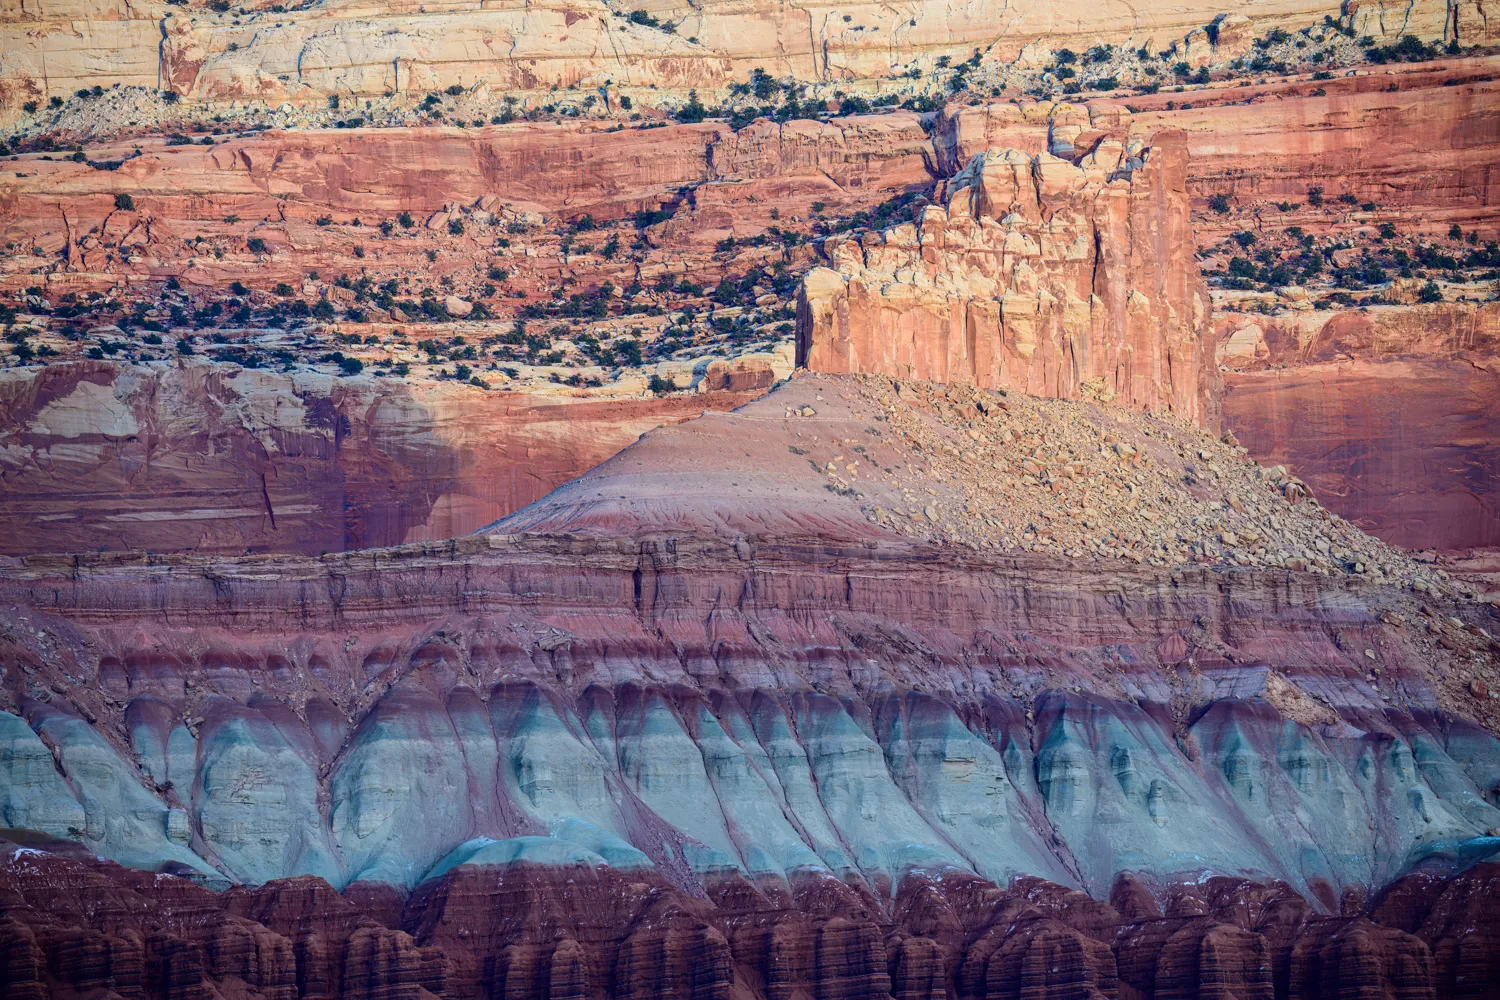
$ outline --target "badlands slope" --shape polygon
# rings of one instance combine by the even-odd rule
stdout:
[[[1318,996],[1324,978],[1449,995],[1475,974],[1493,982],[1491,863],[1500,842],[1500,745],[1486,685],[1487,616],[1418,564],[1378,546],[1191,426],[1049,401],[859,377],[802,375],[749,406],[654,431],[599,468],[468,540],[323,557],[35,559],[6,566],[5,739],[6,823],[22,828],[4,863],[10,990],[132,989],[143,967],[191,989],[382,995],[768,996],[1124,995],[1228,981],[1252,995]],[[1033,439],[1082,454],[1087,475],[1041,481],[1023,467]],[[1096,552],[1072,553],[1101,521],[1118,528]],[[969,486],[1015,494],[992,510],[976,506]],[[1214,478],[1184,486],[1184,470],[1205,460]],[[159,874],[148,897],[141,877],[91,855]],[[247,887],[205,896],[191,881]],[[1101,422],[1126,449],[1101,446]]]

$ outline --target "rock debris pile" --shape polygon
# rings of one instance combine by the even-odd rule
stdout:
[[[837,492],[863,493],[861,504],[869,520],[909,536],[985,548],[1059,553],[1072,557],[1122,558],[1155,566],[1197,564],[1269,567],[1326,574],[1348,573],[1425,592],[1454,592],[1453,582],[1327,511],[1302,481],[1282,466],[1261,468],[1228,433],[1223,439],[1173,418],[1140,415],[1091,402],[1078,403],[975,388],[865,376],[847,379],[847,395],[856,412],[867,412],[872,421],[863,440],[837,439],[809,456]]]

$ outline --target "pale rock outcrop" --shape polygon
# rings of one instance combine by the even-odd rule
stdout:
[[[207,862],[169,833],[182,819],[171,815],[167,806],[143,786],[134,769],[88,721],[70,711],[43,703],[32,708],[29,721],[35,732],[55,748],[56,767],[68,778],[68,790],[81,810],[83,826],[62,831],[63,835],[85,838],[99,852],[132,867],[154,868],[164,863],[176,863],[219,878]],[[63,798],[54,781],[40,775],[34,746],[12,736],[13,751],[6,778],[21,783],[5,787],[2,799],[25,798],[24,812],[42,820],[43,827],[77,820],[78,812]],[[6,720],[7,733],[16,733],[15,722]],[[14,811],[8,804],[7,816]]]
[[[9,714],[0,714],[0,779],[6,791],[0,805],[0,815],[6,827],[31,829],[62,837],[85,828],[86,819],[84,810],[58,771],[51,753],[35,732],[21,719]]]
[[[1220,365],[1237,366],[1265,360],[1270,354],[1266,343],[1264,331],[1260,325],[1252,321],[1243,321],[1243,325],[1239,325],[1230,333],[1219,341],[1216,352],[1216,357]]]
[[[1206,340],[1209,300],[1193,263],[1186,185],[1186,151],[1166,137],[1149,149],[1105,140],[1075,164],[1050,154],[1004,149],[975,154],[913,222],[826,243],[832,266],[809,273],[798,296],[798,361],[817,371],[881,373],[898,377],[964,382],[1064,398],[1091,396],[1213,423],[1212,370]]]
[[[786,351],[742,355],[732,359],[715,359],[706,366],[699,387],[699,392],[722,391],[749,391],[770,388],[778,379],[787,377],[791,371],[791,359]]]
[[[587,0],[447,6],[355,3],[243,15],[150,1],[142,3],[23,4],[0,22],[0,95],[11,108],[30,98],[114,83],[168,89],[198,101],[322,102],[331,93],[367,98],[424,93],[454,86],[514,92],[609,88],[650,94],[722,89],[757,68],[810,81],[888,83],[912,66],[931,67],[939,57],[966,59],[976,50],[1006,62],[1067,46],[1079,50],[1100,42],[1139,44],[1181,38],[1220,17],[1243,17],[1240,7],[1224,3],[1186,7],[1155,2],[1124,8],[1030,2],[1002,7],[924,1],[897,9],[866,1],[832,10],[793,2],[672,4],[650,8],[672,31],[632,23],[620,10]],[[1495,41],[1497,20],[1481,0],[1461,3],[1347,0],[1341,12],[1358,33],[1389,41],[1403,34],[1481,45]],[[1256,8],[1254,30],[1305,27],[1329,11],[1306,0],[1283,0]]]
[[[316,763],[299,755],[298,730],[291,727],[291,740],[281,726],[297,727],[297,720],[273,704],[242,706],[226,698],[214,698],[207,707],[207,719],[198,732],[197,760],[184,760],[190,768],[178,777],[184,782],[182,798],[193,800],[193,811],[168,818],[181,825],[193,821],[224,862],[258,883],[291,872],[337,880],[339,869],[320,823],[312,821],[317,812]],[[196,777],[198,793],[192,795]]]
[[[90,382],[80,382],[67,396],[49,401],[36,415],[29,429],[32,433],[69,440],[95,435],[107,439],[124,439],[132,437],[140,431],[140,425],[130,407],[120,400],[111,387]]]
[[[1455,16],[1462,4],[1453,3],[1442,5],[1405,2],[1401,0],[1342,0],[1341,13],[1357,36],[1370,36],[1383,39],[1411,35],[1424,38],[1452,38],[1459,19]],[[1485,25],[1482,16],[1486,5],[1480,0],[1470,0],[1467,22],[1469,44],[1481,44],[1492,39],[1496,30],[1493,24]],[[1480,14],[1481,18],[1476,25],[1474,14]]]
[[[1194,68],[1226,62],[1245,55],[1251,48],[1254,38],[1254,22],[1242,13],[1231,13],[1218,17],[1206,27],[1195,29],[1185,36],[1181,59]]]

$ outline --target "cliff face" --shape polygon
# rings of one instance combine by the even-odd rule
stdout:
[[[1386,540],[1412,548],[1457,549],[1500,545],[1500,444],[1500,305],[1444,304],[1375,307],[1336,313],[1296,312],[1277,317],[1229,313],[1219,316],[1219,354],[1225,368],[1224,421],[1253,453],[1294,468],[1330,507]]]
[[[1130,133],[1148,137],[1160,128],[1180,132],[1191,156],[1190,191],[1200,200],[1222,192],[1247,205],[1259,200],[1301,202],[1310,186],[1322,186],[1330,196],[1346,193],[1381,206],[1381,217],[1406,225],[1418,222],[1492,225],[1493,207],[1500,195],[1492,166],[1500,136],[1495,109],[1500,90],[1491,60],[1473,59],[1434,68],[1416,67],[1312,85],[1308,82],[1268,87],[1238,86],[1216,93],[1211,101],[1168,109],[1163,94],[1130,103],[1142,112],[1130,117]],[[1201,238],[1221,238],[1224,220],[1206,213]]]
[[[484,85],[498,92],[544,92],[553,87],[636,91],[722,88],[761,67],[774,75],[838,82],[890,80],[914,65],[930,68],[941,55],[965,60],[976,48],[1007,62],[1037,41],[1081,50],[1102,41],[1163,47],[1223,15],[1245,12],[1223,2],[1186,9],[1159,2],[1122,10],[1028,3],[999,12],[984,5],[915,4],[898,12],[873,3],[856,3],[833,11],[798,3],[657,5],[650,11],[675,31],[634,23],[618,10],[571,0],[544,6],[367,2],[292,11],[215,12],[201,6],[188,11],[162,3],[79,2],[24,4],[7,11],[0,46],[5,51],[4,96],[12,103],[104,82],[169,89],[197,101],[320,101],[329,94],[374,98]],[[1388,40],[1406,34],[1484,44],[1496,36],[1480,2],[1450,5],[1428,1],[1415,4],[1347,4],[1343,12],[1360,34]],[[1284,0],[1249,11],[1260,28],[1297,27],[1317,21],[1328,9],[1299,0]]]
[[[850,211],[931,182],[931,144],[916,113],[822,121],[758,122],[736,132],[719,123],[610,131],[598,124],[515,124],[477,129],[435,128],[287,131],[221,138],[215,146],[170,145],[160,138],[112,143],[90,152],[125,161],[113,172],[50,157],[0,180],[0,215],[17,253],[0,263],[0,286],[14,292],[39,285],[27,253],[53,261],[43,285],[51,295],[113,291],[121,278],[136,284],[176,276],[192,290],[221,289],[235,280],[266,289],[283,280],[299,286],[308,274],[428,275],[434,269],[423,251],[440,250],[438,268],[464,272],[498,263],[512,272],[512,285],[534,292],[564,275],[622,285],[691,266],[696,281],[709,282],[731,262],[713,257],[714,246],[727,235],[758,236],[779,216],[810,215],[810,204],[825,201]],[[636,212],[664,210],[672,218],[649,229],[651,246],[671,249],[642,262],[568,259],[554,246],[529,245],[560,220],[630,221]],[[449,238],[444,223],[427,224],[445,210],[459,213],[471,228],[464,238]],[[407,211],[419,226],[393,239],[376,236],[379,221],[394,222]],[[514,247],[496,248],[474,220],[488,218]],[[132,197],[131,211],[115,209],[120,194]],[[264,240],[266,253],[248,251],[250,239]],[[211,254],[196,240],[199,235],[211,240]]]
[[[472,539],[321,558],[34,560],[5,567],[4,701],[0,767],[5,825],[40,831],[0,866],[0,926],[8,946],[7,991],[36,997],[100,987],[185,998],[236,980],[271,996],[767,996],[1167,996],[1231,982],[1248,995],[1320,996],[1318,983],[1359,980],[1396,995],[1490,974],[1494,865],[1457,870],[1497,849],[1500,742],[1476,720],[1494,721],[1493,699],[1474,697],[1462,679],[1486,648],[1476,610],[1432,589],[1423,615],[1408,591],[1358,574],[1072,558],[906,538],[864,509],[920,473],[882,474],[884,443],[866,434],[868,473],[828,472],[820,459],[880,423],[876,388],[854,380],[802,377],[746,409],[655,432],[590,475]],[[1290,532],[1325,519],[1282,496],[1264,518]],[[118,869],[95,858],[249,887],[212,896],[181,878]]]
[[[681,186],[705,180],[704,148],[718,136],[723,126],[709,125],[604,133],[604,127],[516,124],[477,130],[439,128],[278,131],[225,139],[211,148],[167,144],[163,139],[121,144],[126,151],[140,145],[144,155],[123,164],[104,181],[91,167],[63,160],[38,164],[38,173],[15,179],[15,216],[56,215],[59,205],[77,215],[86,212],[90,196],[101,204],[105,190],[129,192],[160,219],[205,222],[233,212],[248,219],[282,216],[281,202],[295,214],[299,203],[314,209],[370,213],[431,212],[454,200],[468,204],[484,196],[502,195],[507,203],[551,214],[593,212],[604,218],[618,217],[644,207],[655,208]],[[44,203],[44,189],[51,192],[52,205]]]
[[[460,385],[409,386],[396,379],[345,379],[306,373],[290,375],[196,361],[168,366],[121,366],[101,361],[0,374],[0,533],[6,554],[109,549],[213,552],[276,551],[316,553],[462,535],[517,509],[614,454],[649,428],[695,416],[707,408],[732,409],[762,391],[718,391],[656,399],[621,394],[489,392]]]
[[[602,124],[514,124],[477,129],[421,128],[274,131],[218,138],[216,146],[168,145],[160,137],[90,144],[91,158],[123,161],[116,171],[100,171],[70,160],[28,158],[25,167],[0,178],[0,202],[8,236],[23,252],[54,258],[71,237],[82,241],[50,277],[104,290],[118,277],[192,273],[195,283],[254,282],[269,268],[279,281],[313,268],[359,271],[352,244],[370,242],[369,235],[316,229],[312,221],[325,215],[377,219],[477,203],[570,218],[618,219],[666,205],[681,209],[662,239],[679,246],[704,230],[752,235],[772,223],[771,207],[790,217],[820,200],[846,212],[955,175],[979,152],[1010,148],[1074,158],[1105,137],[1151,146],[1162,132],[1188,150],[1186,185],[1200,209],[1211,195],[1224,194],[1247,206],[1259,199],[1300,201],[1311,186],[1381,204],[1381,220],[1430,226],[1486,224],[1500,196],[1492,165],[1500,145],[1493,112],[1498,88],[1490,62],[1474,59],[1319,82],[1235,86],[1195,93],[1190,103],[1161,94],[1115,100],[964,107],[938,120],[929,137],[917,114],[899,113],[817,122],[758,122],[736,132],[721,123],[608,132]],[[1202,242],[1222,238],[1245,221],[1201,212],[1195,238]],[[5,271],[5,287],[18,290],[37,283],[29,264]],[[243,253],[243,240],[264,237],[276,251],[270,260]],[[203,233],[225,254],[210,260],[185,243]],[[406,267],[398,246],[367,246],[375,259]],[[136,212],[115,212],[115,195],[131,194]],[[95,246],[82,238],[97,226]],[[1310,230],[1327,223],[1298,219]]]
[[[1242,81],[1185,95],[1167,92],[1091,100],[1087,105],[1069,103],[1014,105],[997,102],[953,110],[933,137],[934,158],[941,171],[956,172],[975,154],[999,146],[1073,157],[1105,136],[1151,144],[1159,133],[1168,133],[1188,150],[1187,186],[1200,210],[1211,195],[1221,192],[1246,208],[1261,200],[1302,203],[1309,187],[1320,186],[1332,197],[1346,192],[1381,205],[1381,218],[1404,222],[1486,222],[1497,199],[1492,165],[1500,139],[1495,120],[1497,84],[1492,59],[1474,58],[1402,66],[1326,80]],[[1243,228],[1244,220],[1201,211],[1194,234],[1201,243],[1222,238],[1231,227]]]
[[[824,873],[884,900],[910,870],[970,872],[1000,884],[1029,873],[1105,895],[1122,870],[1170,883],[1209,870],[1280,879],[1329,908],[1345,888],[1373,892],[1425,853],[1489,852],[1500,745],[1484,729],[1447,710],[1418,632],[1374,617],[1396,595],[1339,581],[1276,581],[1258,572],[1229,587],[1235,612],[1212,616],[1224,578],[1210,570],[1183,571],[1176,586],[1150,572],[1024,556],[919,570],[920,552],[742,544],[668,539],[624,553],[616,540],[443,545],[307,564],[280,562],[105,569],[68,580],[52,571],[8,592],[44,616],[63,615],[38,641],[11,641],[5,768],[7,824],[80,839],[94,852],[146,870],[168,863],[252,883],[301,874],[403,897],[459,867],[582,864],[653,873],[693,895],[736,872],[769,893],[796,891],[799,877]],[[730,617],[713,604],[753,582],[760,596]],[[1384,678],[1366,685],[1363,650],[1338,649],[1333,638],[1377,651]],[[997,589],[1040,611],[1017,613],[991,607]],[[1141,594],[1116,611],[1100,596],[1112,589]],[[1381,690],[1401,690],[1410,708],[1386,708]],[[943,614],[900,612],[936,600]],[[781,609],[813,608],[813,623]],[[840,572],[808,574],[825,558]]]
[[[1011,148],[975,154],[912,224],[902,224],[855,239],[829,240],[824,248],[833,266],[810,271],[799,293],[797,339],[799,362],[816,371],[880,373],[899,377],[968,382],[987,388],[1015,388],[1035,395],[1074,398],[1086,395],[1214,423],[1213,368],[1204,344],[1210,304],[1193,259],[1184,149],[1166,139],[1151,149],[1103,141],[1074,164],[1045,152],[1032,155]]]
[[[1476,0],[1346,0],[1337,12],[1290,0],[1238,7],[1178,5],[780,3],[389,0],[209,5],[199,0],[27,0],[0,5],[0,109],[10,145],[0,186],[7,355],[52,363],[0,372],[0,995],[28,1000],[1429,1000],[1500,992],[1500,648],[1495,610],[1434,566],[1367,536],[1338,513],[1418,545],[1498,541],[1496,310],[1467,303],[1314,313],[1306,294],[1254,291],[1214,317],[1200,274],[1239,233],[1350,234],[1388,222],[1426,232],[1493,226],[1499,140],[1493,56],[1364,73],[1359,36],[1500,42],[1500,20]],[[955,111],[665,125],[693,87],[709,104],[755,75],[790,116],[830,99],[956,91]],[[1162,93],[1091,102],[1011,104],[1065,45],[1090,81],[1149,55]],[[1338,78],[1176,85],[1188,69],[1288,59]],[[767,348],[788,336],[786,293],[807,270],[796,315],[802,373],[781,384]],[[704,394],[644,399],[644,357],[671,380],[698,363]],[[1328,14],[1343,23],[1291,38],[1254,37]],[[88,346],[145,364],[69,363]],[[361,358],[376,378],[314,374]]]
[[[223,217],[308,221],[327,213],[435,212],[452,201],[467,204],[486,197],[547,214],[617,218],[677,200],[682,187],[695,187],[700,197],[734,198],[735,211],[765,224],[764,211],[787,198],[859,203],[860,193],[927,183],[957,174],[976,153],[1007,148],[1072,157],[1105,136],[1152,145],[1158,132],[1178,133],[1188,152],[1186,187],[1198,200],[1222,192],[1248,203],[1258,198],[1300,200],[1310,185],[1378,202],[1388,211],[1479,221],[1500,196],[1490,165],[1499,146],[1494,119],[1497,84],[1490,61],[1477,59],[1401,67],[1395,73],[1260,85],[1245,84],[1195,93],[1191,103],[1159,93],[1123,99],[957,108],[927,134],[918,115],[903,112],[830,121],[757,122],[738,131],[710,123],[608,132],[602,123],[558,124],[517,123],[476,129],[432,128],[271,131],[219,138],[215,146],[167,145],[160,137],[90,144],[91,159],[124,159],[138,146],[143,154],[105,172],[65,159],[27,159],[26,168],[0,179],[6,223],[24,232],[63,231],[63,212],[79,234],[107,219],[116,193],[130,193],[143,213],[171,231],[228,233]],[[1201,218],[1203,239],[1219,237],[1219,216]],[[310,230],[297,242],[313,244]]]

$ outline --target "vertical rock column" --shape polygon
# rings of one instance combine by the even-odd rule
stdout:
[[[1217,424],[1216,381],[1204,347],[1210,306],[1193,257],[1184,146],[1165,135],[1150,149],[1103,141],[1077,162],[1007,148],[974,155],[957,175],[940,185],[936,198],[914,221],[854,236],[831,238],[824,246],[832,266],[809,272],[798,295],[797,363],[824,372],[863,372],[1012,389],[1059,398],[1086,397],[1152,411],[1169,411],[1208,426]]]

